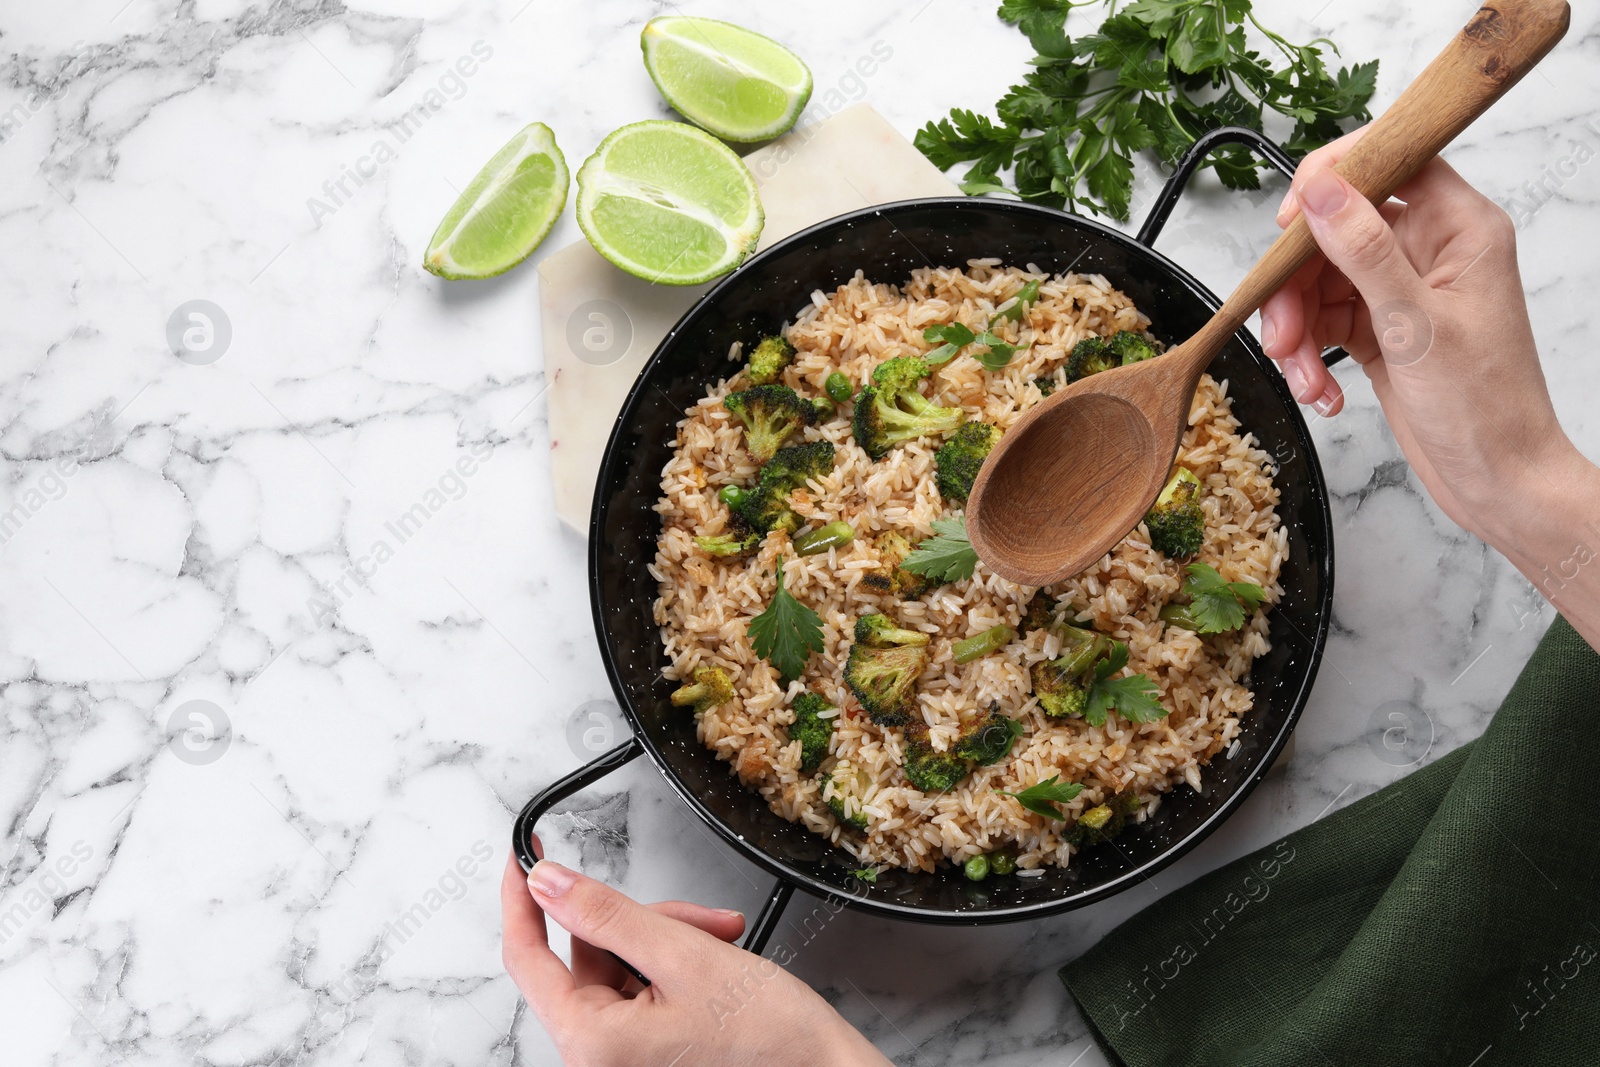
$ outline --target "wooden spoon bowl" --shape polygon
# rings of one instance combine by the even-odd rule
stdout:
[[[1225,303],[1194,336],[1155,359],[1105,371],[1066,386],[1025,414],[996,444],[974,484],[966,506],[967,530],[980,559],[996,574],[1023,585],[1050,586],[1090,567],[1135,527],[1166,484],[1201,373],[1244,322],[1312,256],[1317,248],[1303,217],[1297,216],[1244,278]],[[1333,168],[1373,204],[1382,203],[1539,62],[1566,32],[1571,14],[1565,0],[1490,0]]]

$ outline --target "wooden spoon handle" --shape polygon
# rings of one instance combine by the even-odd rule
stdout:
[[[1333,169],[1376,205],[1384,201],[1533,68],[1565,34],[1571,13],[1565,0],[1489,0],[1384,114],[1380,115]],[[1317,250],[1303,216],[1297,217],[1239,284],[1225,304],[1188,345],[1201,369],[1272,293],[1278,290]]]

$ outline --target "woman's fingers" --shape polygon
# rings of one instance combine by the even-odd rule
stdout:
[[[1320,315],[1323,288],[1322,273],[1327,270],[1326,265],[1314,260],[1301,269],[1292,279],[1264,302],[1261,311],[1263,349],[1269,357],[1278,362],[1293,396],[1301,403],[1313,404],[1327,392],[1331,380],[1318,355],[1322,347]]]
[[[1321,352],[1326,346],[1342,344],[1354,334],[1355,321],[1359,316],[1358,304],[1348,299],[1330,301],[1327,296],[1347,287],[1328,282],[1327,277],[1335,272],[1326,264],[1316,259],[1264,303],[1261,310],[1263,348],[1268,356],[1278,362],[1293,397],[1326,416],[1339,412],[1344,396],[1321,359]]]
[[[1301,403],[1309,405],[1321,415],[1330,416],[1337,413],[1342,405],[1342,392],[1321,359],[1322,346],[1316,342],[1312,335],[1307,334],[1295,351],[1283,359],[1280,365],[1292,395]]]
[[[1260,338],[1266,355],[1275,361],[1285,358],[1298,347],[1302,333],[1307,327],[1304,314],[1303,290],[1291,282],[1269,296],[1260,308],[1261,324]]]
[[[650,909],[669,918],[685,923],[729,943],[736,941],[745,930],[745,916],[736,910],[711,908],[691,902],[679,901],[666,901],[649,905]]]
[[[1419,303],[1426,286],[1402,250],[1393,230],[1381,213],[1342,178],[1329,169],[1309,175],[1298,196],[1313,237],[1330,265],[1344,274],[1372,309],[1398,302]]]
[[[1333,167],[1347,155],[1350,149],[1364,134],[1367,128],[1363,126],[1306,155],[1298,165],[1289,190],[1281,202],[1277,215],[1277,224],[1284,229],[1301,210],[1296,196],[1298,189],[1306,177],[1317,171]]]
[[[709,908],[695,903],[680,901],[667,901],[648,905],[650,909],[669,918],[695,927],[725,942],[734,942],[742,933],[745,927],[744,915],[736,911]],[[578,985],[607,985],[623,990],[632,977],[621,965],[614,954],[575,937],[572,941],[572,973]]]
[[[549,945],[544,917],[529,891],[527,880],[513,854],[508,860],[501,887],[503,923],[503,962],[507,971],[541,1019],[548,1021],[558,1015],[576,988],[573,976]]]
[[[592,946],[616,953],[656,982],[691,973],[703,959],[707,943],[704,932],[656,912],[604,884],[551,861],[542,860],[534,867],[528,883],[540,908],[575,937]]]

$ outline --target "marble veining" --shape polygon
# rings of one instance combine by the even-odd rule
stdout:
[[[435,222],[485,157],[527,120],[549,121],[573,167],[616,125],[667,113],[637,60],[637,27],[673,4],[528,0],[428,7],[385,0],[99,0],[81,5],[10,5],[0,24],[0,293],[0,1020],[10,1064],[554,1064],[555,1053],[499,966],[497,888],[511,815],[532,792],[620,738],[585,607],[582,544],[552,513],[535,273],[529,265],[487,284],[447,285],[416,266]],[[901,1064],[1097,1064],[1054,969],[1129,914],[1189,879],[1400,776],[1479,734],[1552,612],[1502,559],[1444,519],[1406,468],[1357,367],[1342,367],[1350,410],[1312,426],[1333,498],[1339,540],[1335,631],[1291,761],[1201,848],[1145,885],[1101,905],[1039,923],[971,930],[922,929],[845,912],[805,927],[818,902],[797,900],[778,935],[799,946],[795,968]],[[1580,7],[1566,42],[1448,155],[1518,221],[1524,279],[1557,408],[1583,448],[1600,455],[1591,342],[1595,259],[1597,15]],[[692,11],[752,23],[796,47],[816,73],[815,116],[865,98],[905,134],[954,105],[986,107],[1021,73],[1027,45],[985,6],[938,0],[884,8],[835,1],[760,9],[711,0]],[[769,880],[719,845],[646,765],[635,764],[567,803],[545,826],[551,852],[648,899],[683,897],[754,912]],[[1296,39],[1332,33],[1351,59],[1381,58],[1379,103],[1387,103],[1469,13],[1462,8],[1340,0],[1321,6],[1261,2],[1263,20]],[[1280,180],[1257,194],[1234,194],[1203,180],[1182,202],[1158,247],[1222,292],[1269,242]],[[173,358],[197,299],[221,310],[203,359]],[[895,56],[864,79],[852,65],[881,40]],[[1135,212],[1149,203],[1160,177],[1141,165]],[[545,249],[578,239],[569,208]]]

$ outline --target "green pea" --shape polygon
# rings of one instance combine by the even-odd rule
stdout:
[[[852,398],[854,391],[850,380],[841,372],[836,371],[829,374],[825,381],[824,387],[827,394],[835,403],[842,404],[847,402]]]
[[[730,508],[737,507],[746,495],[746,491],[737,485],[726,485],[718,493],[719,500]]]
[[[1009,850],[1001,850],[993,853],[988,857],[990,870],[993,874],[1002,876],[1015,874],[1017,867],[1015,854]]]
[[[835,521],[800,535],[792,541],[798,555],[805,556],[823,553],[832,548],[848,546],[853,540],[856,533],[849,523],[842,521]]]
[[[986,879],[990,871],[990,865],[988,857],[980,854],[969,859],[965,863],[963,869],[964,874],[967,879],[974,882],[980,882]]]
[[[811,401],[816,412],[818,421],[822,421],[832,417],[835,412],[835,406],[833,402],[826,397],[816,397]]]

